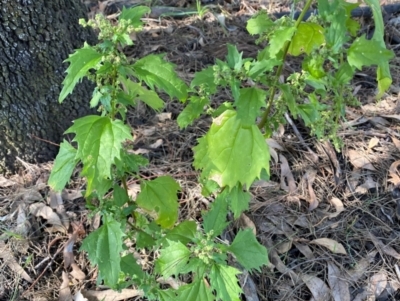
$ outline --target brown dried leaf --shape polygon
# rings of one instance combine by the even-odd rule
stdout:
[[[167,120],[171,120],[172,113],[168,112],[170,113],[160,113],[156,115],[159,121],[162,122],[166,121]]]
[[[350,293],[348,284],[343,278],[339,269],[334,263],[330,262],[328,262],[328,282],[331,289],[332,294],[334,301],[350,301]]]
[[[393,136],[391,136],[392,141],[398,150],[400,150],[400,140],[396,138]]]
[[[385,245],[382,241],[377,238],[371,233],[369,233],[371,239],[377,249],[380,250],[387,255],[391,256],[397,259],[398,261],[400,258],[400,254],[394,249],[390,246],[389,245]]]
[[[288,252],[292,247],[292,240],[288,240],[290,241],[285,241],[278,243],[275,247],[276,251],[277,249],[278,254],[283,254]]]
[[[82,291],[78,291],[74,296],[73,301],[88,301],[88,299],[83,296],[81,292]]]
[[[90,300],[114,301],[117,301],[135,297],[139,296],[143,296],[143,291],[139,290],[131,289],[122,289],[120,292],[112,290],[94,291],[95,290],[83,291],[82,292],[83,295]]]
[[[373,180],[371,176],[368,176],[365,182],[357,187],[355,191],[355,192],[360,194],[364,194],[368,193],[370,189],[377,188],[379,187],[379,184]]]
[[[9,268],[16,273],[25,280],[30,283],[34,282],[33,281],[32,278],[28,275],[22,267],[16,260],[14,256],[9,250],[9,249],[6,244],[2,241],[0,241],[0,257]]]
[[[308,193],[309,195],[306,200],[308,201],[309,205],[309,206],[308,210],[311,211],[317,208],[319,204],[319,203],[316,196],[314,191],[312,185],[315,179],[316,175],[317,172],[313,169],[307,169],[306,173],[304,176],[304,178],[307,184],[308,189]]]
[[[381,272],[375,274],[369,279],[368,288],[368,292],[375,295],[375,297],[379,297],[385,289],[387,285],[387,275]]]
[[[296,247],[307,259],[311,260],[315,258],[311,249],[308,245],[303,244],[299,242],[293,241],[295,242],[293,242]]]
[[[305,283],[308,288],[311,292],[313,296],[314,299],[318,301],[323,300],[330,300],[331,298],[330,290],[329,289],[325,282],[323,281],[319,278],[315,276],[311,275],[304,274],[301,278]]]
[[[378,138],[374,137],[372,138],[371,138],[368,145],[368,149],[371,149],[378,145],[380,141]]]
[[[249,228],[251,228],[254,235],[257,235],[256,227],[254,223],[246,214],[242,213],[239,219],[239,224],[240,228],[244,229]]]
[[[341,200],[335,197],[334,197],[328,201],[335,207],[336,212],[328,215],[329,219],[336,217],[342,212],[344,211],[344,206]]]
[[[65,244],[63,252],[64,262],[64,268],[67,269],[73,262],[74,264],[73,248],[76,241],[78,237],[78,235],[75,231],[70,237],[66,244]]]
[[[287,160],[284,156],[280,154],[279,157],[281,164],[281,189],[287,191],[291,194],[296,194],[297,190],[297,186]]]
[[[10,180],[6,178],[2,175],[0,175],[0,187],[6,188],[7,187],[11,187],[17,184],[19,184],[14,181]]]
[[[347,255],[347,253],[342,244],[332,239],[326,238],[320,238],[318,239],[313,240],[309,243],[322,246],[328,249],[332,252],[336,254],[342,254]]]
[[[73,277],[78,280],[84,280],[86,276],[84,272],[78,267],[76,263],[72,263],[71,265],[72,269],[72,272],[69,274]]]
[[[400,184],[400,178],[398,168],[400,164],[400,160],[396,160],[398,161],[393,162],[390,167],[389,170],[389,174],[391,178],[389,181],[394,184],[396,185]]]
[[[352,165],[356,168],[366,169],[374,171],[376,170],[367,157],[362,153],[355,150],[349,150],[347,153],[348,156]]]
[[[58,301],[70,301],[72,300],[72,296],[71,291],[69,287],[69,278],[67,273],[63,271],[62,274],[62,282],[60,288]]]
[[[154,141],[154,143],[149,145],[149,148],[154,149],[156,149],[162,145],[163,145],[163,139],[157,139],[155,143]]]
[[[35,203],[30,205],[30,211],[34,216],[39,217],[46,219],[49,224],[53,225],[54,229],[61,232],[66,233],[67,231],[65,230],[67,230],[62,224],[60,217],[48,206],[42,203]]]
[[[73,201],[80,198],[83,198],[83,195],[82,190],[64,189],[62,192],[62,199],[65,200],[69,201]]]
[[[275,266],[278,271],[284,275],[286,275],[290,276],[292,281],[290,283],[294,284],[298,282],[299,278],[299,277],[293,270],[288,268],[283,262],[278,254],[275,249],[269,249],[269,252],[270,262]]]

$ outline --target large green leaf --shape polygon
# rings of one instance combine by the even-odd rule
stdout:
[[[241,213],[246,210],[248,209],[250,200],[251,200],[251,195],[248,191],[243,191],[242,187],[240,185],[236,185],[229,193],[227,200],[230,208],[234,214],[234,219],[235,219],[239,218]]]
[[[179,78],[174,70],[174,65],[165,61],[161,55],[148,55],[138,60],[133,66],[132,66],[136,74],[139,79],[145,81],[153,90],[155,86],[162,89],[171,97],[176,97],[181,101],[185,101],[187,97],[187,87],[185,83]]]
[[[99,277],[105,280],[106,284],[112,287],[118,283],[119,276],[121,269],[120,264],[121,258],[120,253],[123,249],[122,246],[123,242],[122,239],[125,235],[120,227],[121,225],[116,221],[111,219],[109,220],[106,218],[102,226],[98,229],[87,236],[82,243],[81,249],[87,252],[91,263],[98,266],[100,272]]]
[[[289,27],[285,27],[277,28],[274,32],[270,40],[269,54],[271,58],[276,58],[278,53],[283,49],[284,44],[292,39],[294,32],[295,34],[296,28],[293,26]]]
[[[176,300],[177,301],[215,301],[215,299],[211,291],[208,286],[207,287],[204,279],[201,278],[197,280],[190,284],[181,286],[178,291],[178,296]]]
[[[235,103],[237,110],[237,118],[240,119],[243,125],[249,125],[249,126],[254,124],[257,117],[259,116],[261,107],[265,107],[266,105],[267,92],[262,89],[254,87],[248,88],[241,88],[239,91],[239,96],[237,102]]]
[[[66,141],[64,140],[60,145],[59,153],[56,158],[49,178],[48,183],[53,190],[57,191],[61,191],[69,180],[75,167],[79,160],[75,159],[77,150]]]
[[[350,65],[355,67],[361,70],[363,66],[367,66],[376,65],[381,66],[388,62],[393,56],[393,52],[389,50],[384,46],[378,41],[373,39],[371,40],[367,40],[364,35],[355,40],[348,50],[348,54],[347,58]]]
[[[155,264],[156,272],[163,276],[165,279],[173,275],[177,276],[181,271],[187,264],[189,260],[191,253],[189,249],[185,245],[180,242],[168,241],[168,246],[162,249],[161,252],[160,257],[156,260]]]
[[[141,184],[141,191],[137,197],[136,202],[139,207],[157,215],[156,222],[164,228],[169,228],[173,226],[177,220],[178,216],[178,202],[177,193],[180,189],[179,185],[171,176],[161,176],[154,180],[150,181],[143,181]]]
[[[310,54],[313,49],[320,47],[324,42],[325,44],[324,30],[321,26],[315,23],[302,22],[297,29],[290,44],[288,52],[289,53],[294,56],[297,56],[303,53]]]
[[[242,292],[242,290],[238,284],[238,280],[236,275],[240,273],[237,269],[229,266],[220,265],[214,264],[211,269],[210,277],[210,281],[213,289],[215,289],[217,296],[218,300],[229,301],[241,301],[240,295]]]
[[[61,103],[73,90],[75,86],[86,74],[90,69],[95,68],[102,58],[102,54],[97,52],[94,48],[85,43],[83,48],[77,50],[72,54],[68,56],[70,57],[64,61],[71,63],[66,71],[68,73],[63,82],[63,88],[59,96],[59,102]]]
[[[229,223],[227,221],[228,208],[227,197],[228,191],[226,188],[222,193],[217,196],[210,208],[203,216],[203,226],[206,233],[213,231],[213,237],[220,235]]]
[[[78,148],[76,158],[81,160],[83,164],[82,175],[87,177],[87,184],[86,197],[100,185],[102,180],[111,177],[111,165],[115,163],[115,160],[120,158],[120,153],[122,146],[122,142],[128,139],[132,139],[129,127],[119,120],[113,120],[106,116],[103,117],[99,116],[89,115],[74,121],[74,125],[67,130],[66,133],[76,133],[74,140],[78,142]]]
[[[260,267],[268,263],[268,254],[266,248],[259,243],[253,233],[252,229],[248,228],[248,229],[239,231],[234,240],[230,246],[229,245],[228,251],[232,252],[237,260],[246,270],[250,271],[254,269],[260,271]]]
[[[260,34],[267,31],[274,26],[274,23],[264,11],[261,11],[255,16],[250,19],[247,23],[246,29],[251,35]]]
[[[220,187],[233,187],[238,183],[245,185],[248,190],[254,180],[260,177],[261,172],[264,168],[269,175],[269,163],[270,157],[268,147],[262,134],[256,125],[247,126],[242,124],[235,111],[227,110],[218,117],[214,119],[210,129],[206,135],[199,139],[199,144],[194,149],[195,153],[194,158],[194,165],[196,169],[202,169],[202,177],[211,179],[218,183]]]
[[[185,220],[179,224],[165,235],[165,240],[171,240],[176,242],[180,242],[184,244],[186,244],[193,241],[194,240],[196,236],[197,228],[196,222],[192,221]]]

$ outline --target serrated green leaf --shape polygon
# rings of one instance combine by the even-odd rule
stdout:
[[[225,301],[241,301],[240,295],[242,292],[242,290],[238,283],[238,279],[237,279],[236,275],[240,273],[237,269],[229,266],[219,265],[213,265],[211,269],[210,277],[211,287],[215,290],[217,294],[217,299]]]
[[[350,66],[353,66],[360,70],[361,70],[363,66],[382,65],[388,62],[393,56],[393,52],[388,50],[384,47],[381,46],[381,43],[375,40],[367,40],[364,35],[357,39],[356,39],[350,47],[348,51],[347,59]]]
[[[281,60],[273,59],[272,58],[267,60],[264,59],[255,61],[251,64],[248,74],[248,76],[252,78],[252,79],[256,79],[257,77],[262,76],[265,72],[272,71],[274,67],[278,66],[281,64]]]
[[[154,213],[157,215],[156,222],[164,228],[169,228],[173,226],[177,220],[178,216],[178,202],[177,193],[180,189],[179,185],[171,176],[161,176],[154,180],[150,181],[143,181],[141,184],[141,191],[137,197],[136,202],[141,208]]]
[[[141,279],[144,278],[145,274],[142,269],[141,267],[136,261],[132,254],[127,254],[121,258],[121,271],[133,278],[137,278]]]
[[[204,111],[204,107],[208,105],[210,103],[210,99],[207,97],[192,96],[189,98],[189,102],[183,110],[182,110],[177,119],[178,124],[181,129],[184,128],[193,123],[193,121],[199,117]]]
[[[150,12],[150,8],[146,6],[134,6],[134,7],[127,9],[124,6],[119,18],[119,20],[128,20],[132,26],[133,25],[136,29],[137,28],[141,27],[143,23],[141,19],[144,15]]]
[[[87,184],[86,197],[100,185],[102,180],[111,177],[111,165],[115,163],[115,160],[120,158],[120,151],[122,147],[122,142],[128,139],[132,139],[129,127],[119,120],[112,120],[106,116],[103,117],[99,116],[89,115],[74,121],[74,125],[67,130],[66,133],[75,133],[74,141],[78,142],[78,148],[76,158],[81,160],[83,164],[82,175],[87,177]]]
[[[181,271],[188,263],[191,253],[189,249],[185,245],[180,242],[168,241],[168,246],[162,249],[161,252],[160,257],[156,260],[155,264],[156,272],[163,276],[165,279],[173,275],[177,276]]]
[[[48,183],[51,188],[56,191],[61,191],[69,180],[75,167],[79,160],[76,157],[77,150],[72,146],[65,140],[60,144],[59,152],[56,158],[49,178]]]
[[[172,289],[167,289],[165,290],[157,290],[156,293],[157,295],[155,300],[160,301],[168,301],[175,300],[176,298],[176,291]],[[150,299],[148,300],[152,300],[154,299]]]
[[[113,200],[115,205],[122,208],[129,200],[129,197],[126,190],[117,185],[114,185],[113,190]]]
[[[145,81],[150,88],[154,90],[155,86],[159,88],[164,90],[171,98],[174,97],[178,98],[181,101],[185,101],[187,97],[187,87],[185,83],[179,78],[174,70],[174,65],[165,61],[161,55],[148,55],[135,62],[136,63],[132,66],[136,74],[139,79]]]
[[[294,56],[297,56],[303,53],[310,54],[312,50],[319,47],[325,43],[324,30],[321,26],[315,23],[302,22],[299,26],[294,34],[291,42],[289,48],[288,53]]]
[[[335,74],[335,80],[338,86],[339,85],[344,85],[350,83],[350,82],[354,75],[355,71],[347,62],[344,62],[339,68],[337,72]]]
[[[210,129],[206,135],[198,140],[199,144],[194,149],[194,165],[196,169],[202,169],[202,177],[211,179],[218,183],[220,187],[233,187],[238,183],[245,185],[247,189],[251,186],[252,182],[259,177],[262,169],[265,169],[269,174],[269,163],[270,157],[268,147],[262,134],[256,125],[246,126],[242,124],[235,111],[228,110],[221,114],[218,118],[214,119]]]
[[[291,89],[289,85],[287,84],[281,84],[280,86],[279,84],[279,89],[282,91],[285,102],[291,114],[296,118],[296,117],[298,114],[298,110],[296,101]]]
[[[102,226],[98,229],[87,236],[82,243],[81,249],[87,252],[91,263],[98,266],[100,273],[99,277],[104,280],[106,284],[112,287],[118,283],[120,271],[121,271],[120,262],[121,258],[120,253],[123,249],[122,246],[123,242],[122,239],[125,235],[120,228],[122,226],[116,221],[111,219],[109,220],[106,218]]]
[[[250,126],[254,124],[256,119],[260,113],[260,108],[266,106],[267,95],[267,91],[259,88],[253,87],[248,88],[243,88],[239,90],[239,95],[238,99],[235,103],[237,110],[237,118],[240,119],[242,124]]]
[[[155,246],[156,244],[156,242],[154,238],[149,234],[143,231],[139,230],[137,231],[136,232],[136,247],[140,249],[151,248]]]
[[[297,29],[293,26],[289,27],[287,27],[277,28],[274,32],[270,40],[269,55],[272,58],[276,58],[283,48],[286,42],[291,40],[296,30]]]
[[[206,91],[211,94],[213,94],[216,92],[217,86],[215,82],[214,71],[212,66],[209,67],[204,69],[198,72],[196,72],[194,77],[190,85],[191,88],[203,86],[205,90]]]
[[[229,44],[227,45],[228,51],[226,58],[229,67],[236,71],[239,71],[241,68],[243,64],[243,60],[242,58],[243,52],[239,53],[236,46],[231,44]]]
[[[260,267],[268,263],[268,256],[267,249],[259,243],[253,233],[252,229],[249,228],[244,230],[239,231],[231,245],[229,246],[228,250],[235,255],[235,257],[240,264],[247,270],[250,271],[254,269],[260,272]]]
[[[124,85],[127,92],[132,98],[134,100],[140,100],[155,110],[159,110],[163,108],[164,106],[164,101],[160,98],[156,92],[149,90],[141,85],[128,79],[123,77],[119,77],[119,79]],[[136,103],[134,102],[131,104],[133,105]]]
[[[267,14],[263,11],[259,13],[256,16],[251,18],[247,23],[246,29],[251,35],[260,34],[269,30],[274,26],[274,23]]]
[[[302,63],[302,67],[304,71],[308,71],[314,78],[318,79],[323,77],[327,74],[326,73],[323,66],[325,61],[323,57],[321,56],[318,55],[314,56],[309,56],[304,59]]]
[[[197,227],[196,222],[187,220],[182,222],[166,234],[165,239],[172,240],[170,241],[180,242],[186,245],[187,244],[195,239],[197,230]]]
[[[206,286],[205,281],[205,280],[201,278],[189,284],[180,286],[178,293],[177,301],[215,301],[215,299],[210,289]]]
[[[149,162],[148,159],[140,155],[137,155],[133,153],[128,153],[123,149],[121,149],[121,151],[120,158],[115,159],[115,164],[117,168],[117,174],[120,178],[121,177],[126,173],[137,173],[141,167],[148,165]]]
[[[90,46],[85,42],[83,48],[77,50],[66,59],[65,62],[69,62],[70,64],[66,71],[67,75],[62,83],[63,85],[62,91],[60,93],[58,101],[61,103],[73,90],[75,86],[87,73],[90,69],[95,68],[102,58],[102,54],[97,52],[95,49]]]
[[[212,204],[210,209],[203,214],[203,226],[206,233],[213,232],[213,237],[219,236],[227,226],[229,224],[227,220],[228,208],[227,197],[228,191],[226,188],[222,193],[218,195]]]
[[[242,212],[248,209],[250,200],[251,200],[251,196],[249,192],[245,191],[238,185],[237,185],[230,191],[228,196],[227,197],[229,207],[234,214],[234,219],[235,219],[239,218]]]

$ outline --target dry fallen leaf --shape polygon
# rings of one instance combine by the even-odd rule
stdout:
[[[332,252],[336,254],[342,254],[347,255],[347,253],[342,244],[332,239],[326,238],[320,238],[318,239],[313,240],[309,243],[322,246],[328,249]]]
[[[278,243],[275,247],[276,251],[277,249],[278,254],[284,254],[288,252],[292,247],[292,240],[288,240],[290,241],[285,241]]]
[[[326,300],[330,300],[331,298],[330,290],[329,289],[325,282],[318,278],[318,277],[311,275],[304,274],[301,278],[305,283],[308,288],[311,292],[313,296],[314,300],[319,301]]]
[[[30,283],[34,282],[33,281],[32,278],[28,275],[22,267],[16,260],[14,256],[9,250],[8,246],[2,241],[0,241],[0,257],[7,266],[25,280]]]
[[[71,265],[72,269],[71,273],[69,274],[73,277],[78,280],[84,280],[86,277],[85,273],[78,267],[76,263],[72,263]]]
[[[62,282],[60,288],[58,301],[70,301],[72,300],[72,296],[71,291],[69,287],[69,278],[67,273],[63,271],[62,274]]]
[[[257,236],[256,227],[254,223],[246,214],[242,213],[240,217],[238,222],[241,229],[243,229],[250,228],[255,236],[256,234]]]
[[[400,151],[400,140],[396,138],[393,136],[391,136],[391,138],[394,144],[399,151]]]
[[[349,287],[347,282],[343,279],[342,274],[339,269],[334,263],[330,262],[328,262],[328,281],[334,301],[350,301],[350,292]]]
[[[369,279],[368,288],[368,292],[371,294],[375,295],[376,298],[380,296],[385,289],[387,285],[387,275],[381,272],[375,274]]]
[[[307,259],[312,260],[315,258],[312,251],[310,247],[302,243],[294,241],[295,242],[293,242],[295,246]]]
[[[347,271],[348,276],[346,280],[350,281],[352,283],[357,282],[361,277],[365,275],[365,272],[368,268],[370,264],[374,261],[374,257],[376,256],[377,252],[378,251],[372,251],[364,258],[357,262],[355,266],[354,265],[354,269]]]
[[[30,211],[34,216],[39,217],[46,219],[49,224],[53,225],[53,228],[57,231],[59,231],[65,233],[67,229],[63,226],[60,217],[48,206],[42,203],[35,203],[30,205]]]
[[[95,291],[93,290],[85,291],[81,291],[85,298],[86,298],[90,301],[117,301],[135,297],[139,296],[143,296],[143,291],[139,290],[131,289],[122,289],[120,292],[112,290]]]
[[[391,178],[388,180],[395,185],[396,185],[400,184],[400,179],[399,172],[398,168],[400,164],[400,160],[396,160],[398,161],[393,162],[389,168],[389,174]]]
[[[88,301],[88,299],[83,296],[81,292],[82,291],[78,291],[75,295],[74,294],[73,301]]]
[[[391,256],[398,260],[400,259],[400,254],[394,249],[390,246],[389,245],[385,245],[382,241],[377,238],[371,233],[369,233],[369,235],[372,241],[377,249],[380,250],[387,255]]]
[[[17,184],[16,182],[8,179],[1,175],[0,176],[0,187],[6,188],[7,187],[11,187]]]
[[[171,120],[171,118],[172,114],[170,113],[160,113],[156,115],[156,116],[160,122],[163,122],[167,120]]]
[[[307,169],[306,173],[304,176],[304,178],[307,184],[308,190],[308,196],[306,199],[309,204],[309,206],[308,210],[311,211],[317,208],[319,204],[319,203],[316,196],[314,191],[312,185],[315,179],[316,175],[317,172],[313,169]]]
[[[358,186],[357,187],[355,191],[357,193],[362,194],[366,194],[368,193],[370,189],[377,188],[379,187],[379,184],[373,180],[371,176],[367,176],[367,178],[364,183]]]
[[[328,216],[330,219],[336,217],[342,212],[344,211],[344,206],[341,200],[337,198],[334,197],[328,201],[335,207],[336,212],[334,213],[329,214]]]
[[[367,157],[362,153],[355,150],[349,150],[347,153],[348,156],[352,165],[356,168],[366,169],[374,171],[376,170]]]
[[[378,138],[374,137],[372,138],[371,138],[368,145],[368,149],[372,149],[376,146],[378,145],[380,140]]]

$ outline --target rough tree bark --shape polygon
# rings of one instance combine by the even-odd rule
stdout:
[[[62,106],[58,102],[58,97],[67,66],[63,62],[73,50],[82,46],[85,40],[90,44],[96,42],[93,32],[78,25],[78,18],[86,18],[86,9],[80,0],[0,0],[1,5],[0,14],[0,153],[0,173],[10,173],[16,171],[16,156],[30,163],[39,163],[53,159],[58,151],[58,147],[47,142],[59,143],[62,139],[62,133],[71,125],[71,121],[83,115],[88,113],[87,101],[91,95],[92,88],[89,82],[84,82],[76,87],[75,93],[63,102]]]

